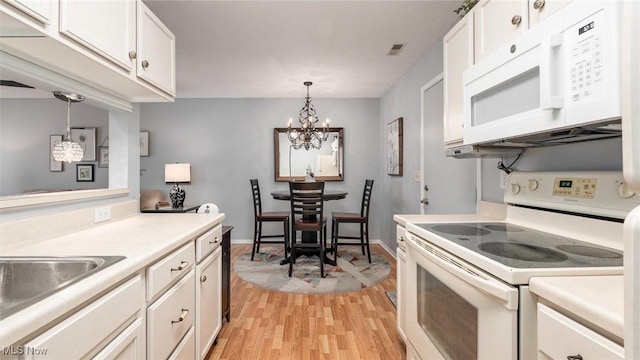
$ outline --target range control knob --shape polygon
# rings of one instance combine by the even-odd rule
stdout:
[[[538,181],[534,179],[530,179],[528,182],[528,187],[530,191],[535,191],[538,187]]]
[[[623,198],[629,198],[633,196],[634,196],[635,193],[633,192],[628,184],[624,183],[623,183],[619,185],[618,190],[618,195]]]
[[[520,184],[514,183],[512,184],[511,185],[511,192],[515,195],[516,195],[520,192],[521,188]]]

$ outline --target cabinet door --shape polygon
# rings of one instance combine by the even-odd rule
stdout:
[[[45,24],[49,24],[51,22],[52,16],[55,13],[52,9],[52,5],[55,5],[55,2],[51,0],[3,0],[4,2],[13,6],[19,9],[23,12],[35,19]]]
[[[474,7],[475,19],[475,62],[478,62],[498,48],[527,30],[528,26],[528,0],[482,0]]]
[[[208,352],[221,328],[222,321],[221,292],[222,291],[221,282],[222,248],[218,247],[215,251],[196,267],[196,276],[197,280],[196,291],[196,347],[200,359],[205,359]]]
[[[530,28],[534,26],[548,17],[567,4],[573,0],[529,0],[529,26]]]
[[[60,33],[86,47],[128,71],[133,70],[133,59],[134,55],[129,53],[136,50],[135,19],[136,4],[134,0],[114,0],[84,1],[60,0]]]
[[[99,353],[91,360],[142,360],[146,358],[145,323],[144,318],[138,318],[124,330],[108,345]]]
[[[463,108],[463,72],[473,64],[473,46],[474,14],[472,11],[459,21],[443,38],[443,53],[444,105],[444,137],[445,147],[458,145],[462,144],[464,115]]]
[[[163,90],[172,95],[175,95],[175,35],[144,5],[142,1],[138,1],[137,26],[137,31],[138,41],[137,46],[138,50],[137,55],[137,76],[147,82]]]
[[[396,285],[397,287],[396,298],[398,329],[403,340],[407,343],[406,328],[406,310],[404,306],[405,296],[405,286],[406,288],[405,279],[405,265],[407,262],[407,254],[405,250],[398,245],[396,249],[397,264],[396,265]],[[404,242],[404,228],[400,226],[397,226],[397,233],[396,237],[398,242]]]

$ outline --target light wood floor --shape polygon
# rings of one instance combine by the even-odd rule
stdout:
[[[305,295],[279,292],[263,289],[250,284],[239,278],[233,269],[233,265],[238,257],[252,249],[250,244],[239,244],[231,246],[231,322],[224,322],[216,343],[210,351],[208,359],[294,359],[298,360],[331,359],[376,360],[405,359],[405,348],[396,329],[396,310],[385,295],[385,290],[396,291],[396,260],[378,245],[372,245],[372,253],[384,256],[392,266],[390,276],[378,285],[360,291],[327,295]]]

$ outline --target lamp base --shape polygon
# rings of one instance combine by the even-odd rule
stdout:
[[[186,195],[185,191],[176,183],[172,188],[169,193],[169,196],[172,203],[172,208],[183,208]]]

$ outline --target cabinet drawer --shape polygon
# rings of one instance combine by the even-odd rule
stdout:
[[[145,359],[145,351],[146,347],[145,336],[145,325],[144,318],[138,318],[124,330],[108,345],[98,354],[91,360],[141,360]]]
[[[84,356],[106,338],[144,306],[143,293],[143,284],[141,274],[136,276],[117,288],[108,293],[68,318],[50,330],[26,344],[26,348],[48,349],[42,358],[57,359],[78,359]],[[29,354],[28,359],[41,358],[33,354]]]
[[[175,350],[167,360],[196,359],[195,354],[195,335],[194,337],[195,332],[193,326],[188,332]]]
[[[165,293],[154,303],[147,309],[148,331],[148,338],[151,339],[147,342],[148,348],[147,353],[149,359],[165,359],[170,355],[187,332],[194,325],[195,307],[195,295],[194,290],[195,270],[192,269],[187,275]]]
[[[188,244],[168,255],[147,269],[147,301],[151,301],[162,290],[188,272],[192,267],[194,260],[194,245],[192,240]]]
[[[538,346],[539,358],[564,359],[571,355],[580,355],[585,359],[624,359],[624,348],[592,330],[556,311],[542,304],[538,304],[538,330],[537,334],[538,338]]]
[[[222,225],[220,224],[215,227],[196,239],[196,261],[199,263],[203,259],[215,249],[221,245],[222,235]]]

